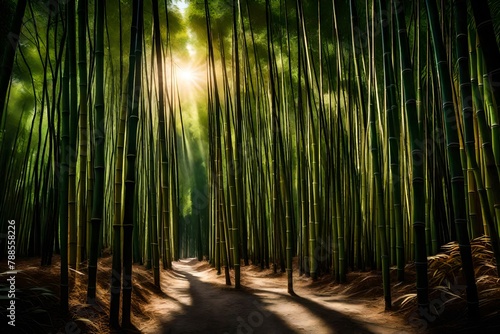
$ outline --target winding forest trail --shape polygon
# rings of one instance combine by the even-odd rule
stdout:
[[[286,275],[263,274],[257,267],[242,267],[242,289],[237,291],[232,287],[224,285],[224,275],[216,275],[214,269],[210,268],[206,262],[199,262],[193,258],[174,262],[170,276],[162,278],[162,294],[149,296],[148,313],[154,315],[151,320],[141,324],[138,328],[145,333],[364,333],[413,333],[413,329],[396,317],[383,312],[382,306],[379,300],[371,300],[349,299],[344,296],[321,295],[305,286],[306,279],[294,278],[296,296],[292,297],[286,293]]]

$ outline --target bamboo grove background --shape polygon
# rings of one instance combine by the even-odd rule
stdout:
[[[383,277],[386,308],[391,306],[390,266],[396,266],[398,281],[404,281],[405,263],[416,262],[418,306],[427,308],[427,256],[436,254],[443,243],[458,240],[470,312],[479,307],[469,240],[488,234],[496,257],[500,254],[498,242],[500,220],[500,138],[498,122],[500,55],[498,46],[500,2],[496,1],[358,1],[246,0],[192,1],[184,14],[171,1],[16,1],[1,2],[2,58],[0,84],[1,125],[0,174],[2,179],[1,230],[5,232],[7,219],[19,221],[17,254],[41,257],[41,265],[51,265],[54,252],[61,255],[61,305],[67,311],[69,268],[88,270],[88,303],[95,303],[97,257],[112,253],[110,324],[116,326],[122,302],[122,324],[130,323],[132,263],[141,263],[154,271],[154,283],[159,286],[161,264],[165,269],[181,257],[206,258],[231,285],[230,270],[234,270],[234,286],[240,287],[240,265],[254,264],[288,272],[288,292],[293,294],[292,261],[296,256],[299,274],[313,277],[331,273],[338,282],[345,282],[347,270],[380,269]],[[183,59],[189,59],[195,78],[189,81],[178,75]],[[4,238],[0,242],[2,254],[6,247]]]

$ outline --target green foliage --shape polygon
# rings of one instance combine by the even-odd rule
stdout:
[[[42,1],[28,3],[0,135],[0,178],[7,192],[2,196],[0,218],[15,217],[25,224],[20,235],[19,254],[37,255],[44,251],[48,264],[53,250],[65,254],[63,238],[53,238],[60,230],[54,213],[61,202],[61,222],[65,222],[67,200],[59,198],[70,186],[79,200],[69,203],[78,207],[81,254],[90,253],[86,241],[93,239],[91,264],[114,243],[115,266],[121,268],[122,222],[126,222],[127,275],[131,272],[132,246],[135,260],[152,262],[157,271],[160,259],[166,269],[179,256],[206,256],[215,267],[237,268],[240,260],[291,272],[293,256],[299,256],[300,273],[314,277],[330,273],[343,282],[348,269],[384,268],[386,300],[390,306],[389,265],[397,264],[400,281],[407,261],[416,261],[420,305],[427,305],[426,254],[436,252],[440,245],[459,237],[465,248],[470,234],[494,233],[500,222],[495,181],[499,148],[497,93],[491,94],[486,74],[493,68],[483,61],[484,47],[459,45],[462,56],[471,53],[470,61],[461,67],[471,66],[473,107],[476,117],[457,117],[467,94],[460,90],[454,27],[448,23],[453,2],[445,2],[433,14],[446,22],[439,33],[428,21],[426,8],[413,1],[403,1],[404,13],[392,7],[380,10],[377,1],[246,1],[215,0],[190,2],[184,13],[171,1],[157,1],[159,17],[155,27],[153,2],[144,1],[144,25],[135,38],[130,27],[136,1],[107,0],[103,27],[95,19],[97,1],[90,1],[84,36],[87,86],[78,93],[88,105],[87,139],[66,123],[62,76],[68,47],[64,4],[49,11]],[[0,36],[5,37],[16,2],[0,2]],[[444,39],[439,65],[432,61],[431,53],[439,43],[427,39],[427,30]],[[490,1],[494,35],[499,40],[500,2]],[[76,160],[75,179],[59,183],[67,171],[67,155]],[[104,224],[91,235],[86,228],[92,217]],[[468,8],[469,34],[477,34],[472,11]],[[112,286],[119,301],[122,272]],[[466,162],[475,154],[478,166],[467,166]],[[445,114],[439,112],[443,101],[448,101]],[[463,172],[464,185],[455,184]],[[70,135],[72,148],[67,152],[67,140]],[[460,145],[469,146],[461,157]],[[444,80],[451,69],[451,82]],[[473,201],[478,192],[482,202]],[[94,215],[89,214],[94,200]]]

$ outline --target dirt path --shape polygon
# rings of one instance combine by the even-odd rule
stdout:
[[[263,277],[261,272],[246,268],[242,273],[242,289],[238,291],[224,285],[224,275],[217,276],[213,270],[191,258],[173,263],[172,279],[165,279],[162,283],[163,295],[151,297],[148,307],[156,317],[137,327],[145,333],[299,333],[413,333],[411,327],[405,325],[398,318],[385,314],[377,302],[348,299],[344,296],[319,295],[305,286],[299,277],[294,289],[298,296],[292,297],[286,293],[286,278],[282,276],[278,277]]]

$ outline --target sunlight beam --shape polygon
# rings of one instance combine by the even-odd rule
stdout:
[[[183,81],[183,83],[189,84],[196,80],[197,75],[196,74],[192,69],[188,68],[179,68],[178,75],[179,80]]]

